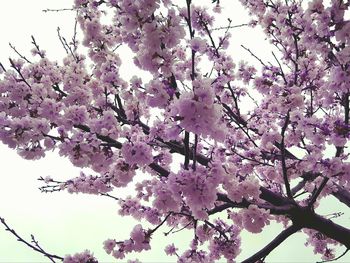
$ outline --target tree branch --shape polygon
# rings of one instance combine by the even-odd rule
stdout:
[[[290,114],[290,110],[288,110],[284,125],[282,128],[281,133],[282,138],[281,145],[281,157],[282,166],[283,178],[285,185],[287,196],[292,199],[292,195],[291,191],[288,177],[287,172],[286,160],[285,155],[285,145],[284,140],[285,142],[285,132],[289,123]]]
[[[241,262],[244,263],[254,263],[261,259],[265,258],[266,256],[283,242],[290,236],[292,235],[301,229],[301,227],[299,226],[292,225],[284,230],[274,239],[268,244],[263,248],[252,256]]]
[[[190,153],[189,140],[189,132],[185,131],[184,141],[185,149],[185,156],[184,167],[187,171],[188,169],[190,157]]]
[[[312,196],[309,202],[308,207],[311,208],[314,204],[324,188],[329,180],[328,176],[327,178],[326,176],[322,181],[319,187],[318,188]]]
[[[33,240],[37,246],[37,247],[32,245],[17,234],[15,230],[10,228],[9,226],[5,221],[5,219],[0,217],[0,221],[5,227],[6,231],[8,231],[14,235],[17,239],[18,241],[22,242],[34,250],[42,254],[47,257],[53,262],[55,262],[54,259],[58,259],[62,261],[63,261],[63,257],[62,257],[48,253],[41,248],[36,241],[32,235],[32,238]]]
[[[348,229],[331,221],[330,219],[327,219],[315,213],[307,207],[297,207],[290,211],[290,216],[294,224],[299,225],[305,228],[313,229],[338,242],[342,244],[346,247],[350,249],[350,229]]]
[[[346,252],[344,252],[339,256],[333,259],[329,260],[322,261],[320,262],[316,262],[318,263],[322,263],[336,261],[347,254],[347,253],[350,249],[347,248],[345,251]]]
[[[263,65],[261,66],[267,67],[267,65],[258,57],[248,48],[243,45],[241,45],[241,47],[251,54],[253,57],[257,59],[260,63],[261,64]]]

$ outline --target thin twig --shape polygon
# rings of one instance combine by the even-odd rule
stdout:
[[[243,48],[247,51],[255,58],[265,67],[267,67],[265,63],[258,57],[248,48],[243,45],[240,46]]]
[[[322,263],[336,261],[347,254],[347,253],[350,249],[348,248],[344,251],[346,252],[344,252],[339,256],[333,259],[322,261],[316,263]]]
[[[37,248],[42,251],[44,251],[42,247],[40,246],[38,241],[35,239],[34,235],[31,235],[32,243],[34,243]],[[55,263],[55,261],[51,258],[49,256],[49,258],[51,262]]]
[[[118,44],[112,51],[113,54],[121,45],[122,47],[122,43]]]
[[[158,226],[148,232],[149,235],[153,234],[156,230],[160,228],[167,220],[172,213],[171,211]]]
[[[215,230],[222,236],[226,239],[227,242],[229,239],[225,233],[226,232],[224,232],[209,221],[206,220],[203,222]]]
[[[41,11],[45,13],[48,12],[54,12],[69,11],[74,11],[74,9],[72,8],[64,8],[60,9],[45,9]]]
[[[64,43],[68,49],[73,58],[77,61],[75,62],[79,62],[79,61],[78,57],[74,54],[74,52],[70,46],[67,41],[63,36],[62,39]]]
[[[7,71],[1,62],[0,61],[0,66],[3,71],[6,72],[7,72]]]
[[[286,81],[285,75],[283,71],[282,67],[279,60],[277,58],[275,54],[274,53],[273,51],[272,54],[274,57],[279,66],[281,73],[281,75],[285,83],[286,85],[287,83],[287,79]]]
[[[18,69],[14,62],[10,57],[9,60],[12,68],[15,69],[15,70],[19,75],[21,77],[20,81],[23,81],[31,90],[31,86],[24,77],[20,70],[21,69]]]
[[[117,201],[121,200],[120,199],[107,193],[103,193],[101,192],[99,193],[101,196],[105,196],[113,199]]]
[[[231,26],[226,26],[214,28],[210,29],[213,31],[218,30],[220,30],[227,29],[225,30],[230,29],[237,28],[246,26],[250,26],[249,25],[248,23],[244,24],[243,24]]]
[[[27,62],[31,64],[33,63],[30,61],[16,49],[15,46],[13,46],[10,42],[9,44],[10,48],[13,49],[16,54],[21,58]]]
[[[34,37],[35,36],[31,36],[32,40],[32,43],[35,47],[38,52],[38,55],[42,58],[46,57],[45,56],[44,53],[40,50],[39,46],[36,41]]]
[[[194,223],[194,220],[189,221],[186,225],[185,225],[181,228],[178,229],[174,231],[171,231],[175,228],[172,228],[170,232],[169,233],[171,232],[171,234],[174,234],[179,232],[185,229],[190,225]],[[167,232],[166,234],[168,234]]]
[[[69,52],[65,45],[65,44],[60,33],[60,29],[58,26],[57,29],[58,37],[61,43],[67,54],[69,54]]]
[[[17,239],[18,241],[22,242],[34,250],[42,254],[47,257],[53,262],[55,262],[54,259],[58,259],[63,261],[63,257],[62,257],[55,255],[50,254],[45,251],[39,246],[37,247],[32,245],[17,234],[15,230],[10,228],[8,224],[5,221],[5,219],[0,217],[0,221],[5,227],[6,231],[8,231],[14,235]],[[37,244],[37,243],[38,242],[34,243]],[[33,235],[32,238],[33,240]]]
[[[77,37],[77,26],[78,22],[77,18],[75,18],[74,29],[74,31],[72,39],[72,44],[74,48],[74,51],[76,51],[78,47],[77,44],[76,35]],[[77,16],[78,14],[78,10],[76,15]]]

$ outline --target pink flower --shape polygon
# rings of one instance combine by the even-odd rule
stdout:
[[[198,37],[196,37],[190,40],[190,45],[191,49],[197,52],[203,53],[206,48],[206,42],[205,40]]]
[[[171,255],[176,255],[176,251],[178,250],[175,246],[174,244],[169,244],[171,245],[167,245],[164,251],[165,251],[166,255],[173,256]]]
[[[111,239],[106,239],[108,240],[104,241],[104,251],[105,249],[106,253],[111,254],[111,253],[116,245],[117,244],[115,240]]]
[[[145,166],[150,164],[153,160],[153,158],[151,150],[152,150],[150,146],[143,142],[136,142],[132,143],[127,143],[123,144],[122,150],[122,154],[125,159],[125,162],[129,164],[130,165],[134,165]]]

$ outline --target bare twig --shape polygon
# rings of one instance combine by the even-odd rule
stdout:
[[[255,58],[265,67],[267,67],[265,63],[258,57],[248,48],[243,45],[240,46],[247,51]]]
[[[10,48],[13,49],[16,54],[21,58],[27,62],[31,64],[33,63],[30,61],[16,49],[15,46],[13,46],[10,42],[9,44]]]
[[[0,66],[3,71],[6,72],[7,71],[1,62],[0,61]]]
[[[103,193],[102,192],[98,193],[102,196],[105,196],[113,199],[117,201],[121,200],[120,199],[114,196],[107,193]]]
[[[224,30],[225,28],[225,30],[229,29],[238,28],[246,26],[249,26],[249,24],[247,23],[243,24],[237,25],[232,26],[230,25],[231,26],[226,26],[214,28],[210,29],[213,31],[220,30]]]
[[[327,217],[329,218],[327,219],[337,218],[345,214],[342,212],[334,212],[336,213],[332,213],[324,216]]]
[[[153,229],[151,230],[149,230],[148,234],[150,235],[152,234],[164,224],[172,213],[170,212],[163,220],[160,224]]]
[[[35,244],[35,245],[39,250],[44,251],[42,247],[40,246],[38,241],[35,239],[34,235],[31,235],[32,242],[31,240],[31,242]],[[51,262],[55,263],[53,262],[56,262],[51,258],[49,258]]]
[[[75,53],[75,50],[72,50],[71,46],[70,46],[67,41],[63,36],[62,38],[63,42],[69,51],[72,56],[76,61],[77,62],[79,62],[79,60]]]
[[[74,29],[74,31],[72,39],[72,44],[74,48],[74,51],[76,51],[78,47],[77,44],[76,35],[77,37],[77,26],[78,22],[77,18],[75,18]],[[76,15],[77,16],[78,14],[78,10]]]
[[[58,26],[57,29],[58,37],[61,43],[67,54],[69,54],[69,52],[64,42],[60,32],[60,28]]]
[[[34,37],[35,36],[31,36],[32,40],[32,43],[35,47],[38,53],[37,54],[42,58],[46,57],[45,56],[44,52],[40,50],[39,46],[36,41]]]
[[[54,12],[69,11],[74,11],[74,9],[72,8],[64,8],[60,9],[45,9],[41,11],[45,13],[50,12]]]
[[[5,219],[0,217],[0,221],[5,227],[6,231],[8,231],[14,235],[17,239],[18,241],[22,242],[34,250],[49,258],[52,262],[55,262],[55,259],[62,260],[63,262],[63,257],[62,257],[48,253],[41,248],[36,240],[35,241],[33,234],[32,237],[32,241],[34,241],[35,245],[36,246],[34,246],[25,240],[17,234],[15,230],[10,228],[9,226],[5,221]]]

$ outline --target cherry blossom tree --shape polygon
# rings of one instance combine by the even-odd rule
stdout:
[[[75,0],[72,10],[77,12],[76,29],[83,33],[83,40],[75,35],[69,41],[58,32],[59,39],[67,54],[60,62],[50,60],[33,36],[33,57],[29,59],[13,48],[20,59],[9,59],[9,67],[1,63],[0,98],[0,140],[25,159],[34,160],[45,157],[45,152],[55,150],[77,167],[91,169],[67,181],[48,177],[42,179],[41,192],[64,191],[106,196],[119,202],[119,215],[146,220],[153,228],[137,224],[126,241],[111,236],[102,244],[106,252],[116,259],[123,259],[129,253],[152,249],[152,236],[162,227],[169,237],[169,244],[165,245],[165,255],[177,257],[178,262],[212,262],[222,259],[233,262],[241,250],[240,232],[245,230],[258,235],[269,222],[280,223],[285,229],[262,248],[258,248],[245,262],[263,262],[267,256],[291,235],[302,230],[307,236],[306,244],[325,261],[336,260],[350,250],[350,229],[331,221],[340,213],[324,216],[315,211],[330,195],[350,207],[349,120],[350,65],[350,23],[345,17],[350,1],[332,0],[328,3],[318,0],[305,3],[300,0],[239,0],[252,17],[248,25],[232,25],[231,19],[225,27],[215,22],[221,11],[220,0],[213,0],[210,9],[201,6],[201,1],[139,0]],[[259,67],[235,60],[229,52],[231,29],[240,26],[261,27],[273,48],[273,61],[265,62],[249,49],[244,47],[259,63]],[[17,239],[54,262],[99,262],[89,250],[73,255],[59,256],[45,251],[33,236],[31,242],[24,239],[1,217],[1,222]],[[122,62],[119,55],[119,46],[127,46],[134,54],[132,62],[144,73],[125,80],[119,72]],[[193,239],[187,250],[181,252],[171,241],[171,231],[187,231],[193,232]],[[125,197],[118,196],[118,188],[135,188],[135,194]],[[335,248],[343,246],[345,253],[337,255]]]

